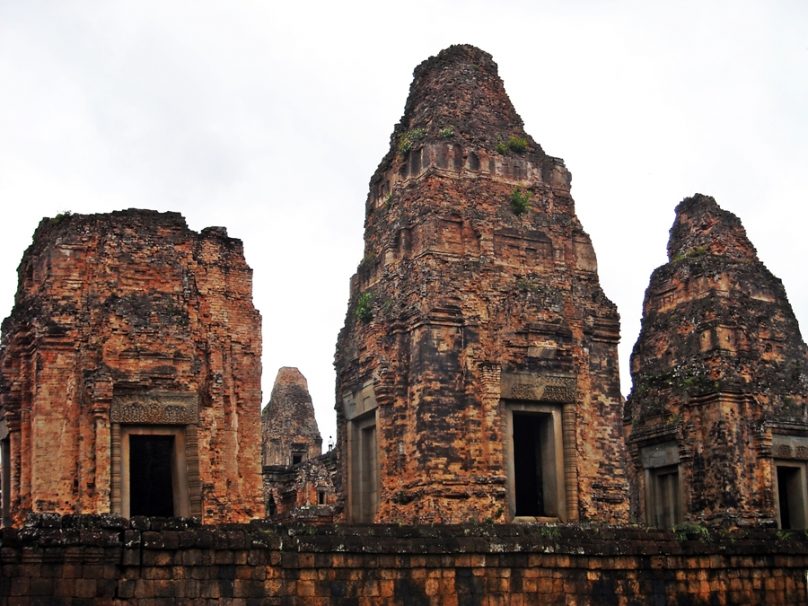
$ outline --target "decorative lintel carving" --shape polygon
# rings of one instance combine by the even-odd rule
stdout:
[[[198,423],[199,400],[198,395],[185,393],[171,392],[147,392],[138,394],[117,395],[113,397],[110,412],[111,423],[136,424],[157,424],[188,425]]]
[[[803,460],[808,460],[808,438],[795,436],[786,436],[774,435],[772,443],[772,454],[774,458],[782,459]]]
[[[573,403],[577,401],[577,383],[575,377],[566,376],[538,374],[521,372],[511,373],[503,372],[501,376],[501,397],[505,399],[518,400],[526,400],[565,403]]]

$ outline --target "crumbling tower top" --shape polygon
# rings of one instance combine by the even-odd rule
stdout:
[[[728,211],[721,209],[712,197],[696,193],[694,196],[686,198],[676,207],[676,218],[670,232],[670,236],[667,249],[669,260],[673,260],[684,255],[694,253],[720,255],[738,260],[757,261],[757,253],[738,217]]]
[[[306,379],[296,367],[282,367],[278,371],[269,402],[262,412],[262,445],[264,465],[287,466],[321,455],[322,440],[315,417],[314,410]]]
[[[454,127],[456,136],[469,142],[496,144],[498,138],[505,132],[524,136],[523,122],[507,95],[496,64],[489,54],[471,45],[454,45],[422,62],[414,71],[414,76],[401,124],[406,128],[422,127],[429,130]]]

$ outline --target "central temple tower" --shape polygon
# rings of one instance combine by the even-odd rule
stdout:
[[[472,46],[453,46],[417,66],[403,117],[392,133],[390,148],[371,179],[366,208],[364,257],[351,281],[349,309],[336,352],[338,435],[348,522],[367,522],[555,521],[594,520],[614,523],[628,521],[628,492],[624,467],[618,363],[619,315],[599,286],[595,255],[589,238],[576,217],[570,191],[571,178],[561,159],[548,156],[528,134],[508,97],[491,56]]]

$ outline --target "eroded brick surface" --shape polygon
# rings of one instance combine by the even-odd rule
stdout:
[[[339,483],[336,451],[332,450],[322,455],[293,465],[281,466],[263,466],[264,491],[267,516],[272,521],[293,521],[319,524],[333,522],[341,506],[341,500],[338,487]]]
[[[645,297],[642,329],[631,358],[633,388],[626,405],[626,433],[633,460],[633,506],[640,519],[646,517],[646,490],[643,452],[665,443],[675,445],[681,479],[684,518],[732,525],[776,523],[774,461],[780,460],[802,465],[808,458],[808,398],[808,352],[782,284],[760,261],[737,216],[723,210],[708,196],[696,195],[679,203],[668,246],[669,262],[654,271]]]
[[[314,410],[306,379],[297,368],[283,367],[278,371],[269,402],[261,413],[263,465],[286,466],[319,456],[322,449],[322,440],[314,414]]]
[[[224,228],[209,228],[195,234],[179,214],[130,210],[100,215],[74,215],[42,220],[19,267],[20,282],[12,315],[3,322],[0,404],[10,433],[12,455],[11,492],[13,510],[18,516],[24,511],[75,512],[108,512],[120,508],[121,460],[127,428],[158,426],[180,428],[192,512],[209,522],[246,520],[263,514],[260,468],[260,422],[261,322],[252,302],[252,272],[245,262],[241,241],[228,237]]]
[[[627,521],[628,491],[623,464],[624,451],[620,427],[622,405],[617,368],[618,312],[600,288],[593,247],[576,216],[570,190],[570,176],[562,160],[549,156],[524,130],[489,54],[468,46],[454,46],[420,64],[415,73],[404,115],[391,136],[391,147],[371,179],[366,209],[364,258],[351,281],[350,305],[336,353],[338,434],[350,518],[383,521],[418,521],[509,520],[514,513],[507,490],[506,420],[509,404],[543,404],[563,412],[565,519]],[[378,442],[377,495],[359,496],[374,488],[356,460],[365,457],[363,439]],[[377,498],[377,512],[355,512],[358,500]],[[375,437],[366,423],[375,421]]]
[[[201,527],[184,520],[152,520],[149,526],[112,518],[98,520],[49,518],[44,529],[32,520],[26,529],[6,529],[0,536],[0,602],[12,604],[156,604],[197,603],[331,605],[335,604],[440,605],[590,604],[624,606],[643,604],[760,604],[790,606],[808,603],[805,572],[808,561],[808,545],[802,532],[784,539],[774,531],[754,530],[689,538],[664,531],[630,528],[519,525],[409,526],[396,525],[316,527],[260,523]]]
[[[338,500],[335,485],[337,466],[336,452],[332,451],[322,456],[322,440],[314,414],[314,410],[306,379],[297,368],[283,367],[278,372],[269,402],[262,412],[263,483],[267,514],[271,520],[305,520],[313,523],[330,522],[334,517],[334,507]]]

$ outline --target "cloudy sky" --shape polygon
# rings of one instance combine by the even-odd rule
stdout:
[[[668,2],[617,0],[336,2],[214,1],[198,0],[78,1],[0,0],[0,317],[11,312],[18,263],[40,218],[66,211],[90,213],[133,207],[181,211],[193,229],[219,224],[244,241],[247,260],[254,270],[255,301],[264,322],[264,403],[279,366],[297,366],[308,378],[324,440],[334,433],[334,345],[346,311],[349,279],[362,256],[363,209],[369,179],[386,150],[393,126],[401,116],[414,66],[452,43],[473,43],[492,54],[526,128],[550,155],[563,157],[572,173],[577,214],[595,243],[602,285],[622,315],[621,365],[624,394],[629,390],[628,357],[638,333],[643,294],[652,270],[663,262],[675,204],[696,192],[713,195],[722,207],[740,216],[763,261],[784,283],[803,330],[808,326],[808,224],[808,3],[803,0],[703,0]]]

